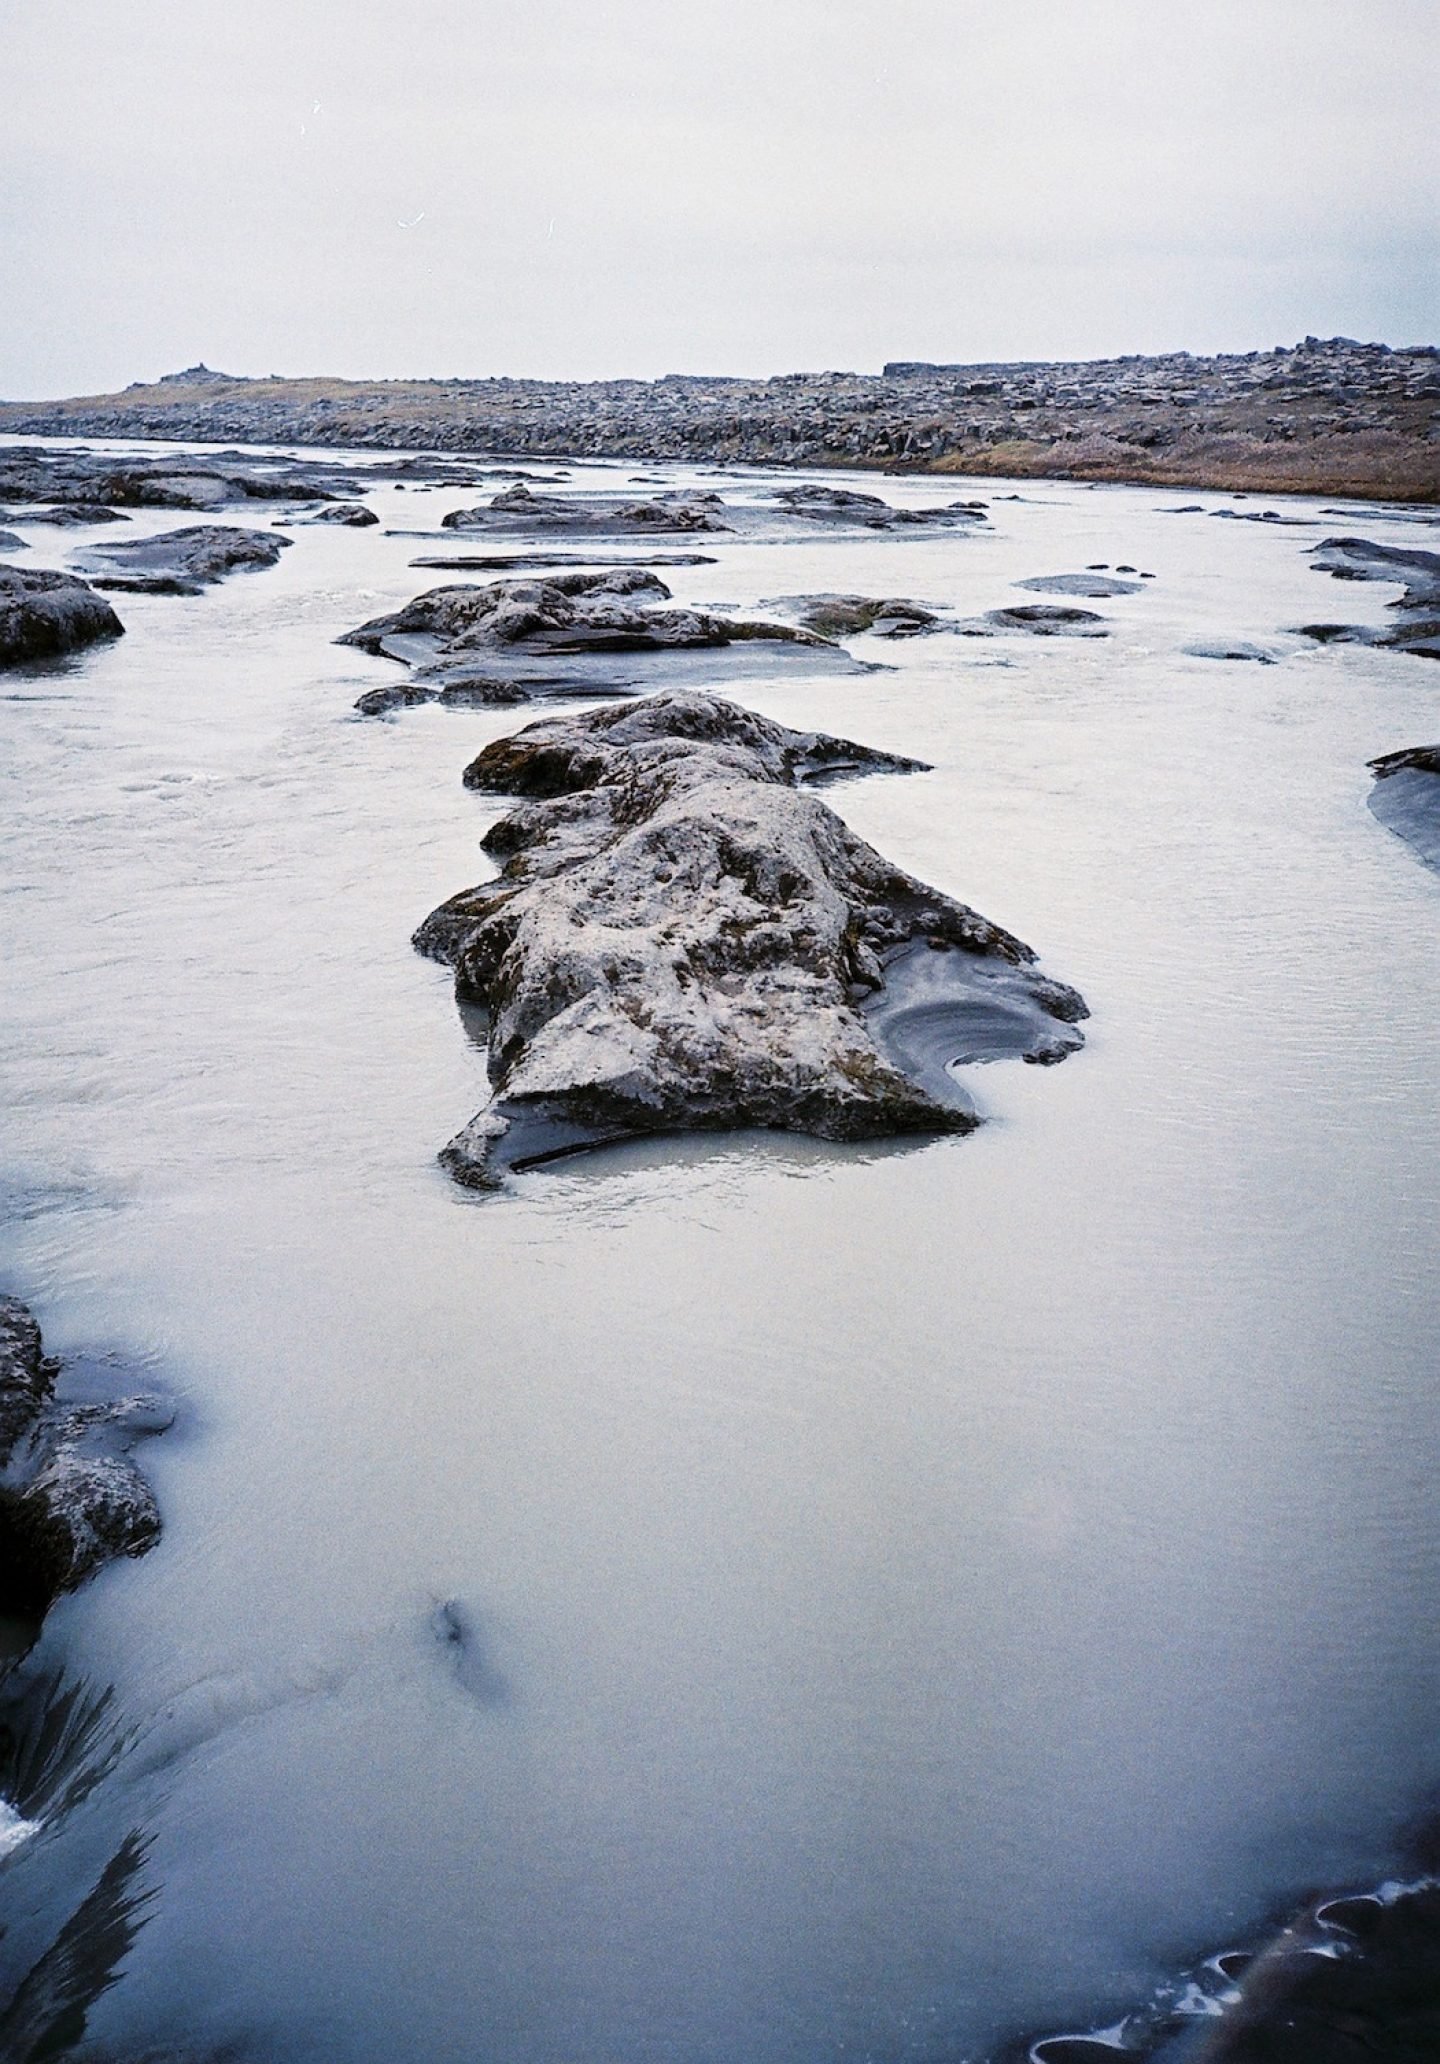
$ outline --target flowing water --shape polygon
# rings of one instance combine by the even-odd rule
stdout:
[[[767,715],[926,758],[934,773],[838,783],[826,799],[889,857],[1017,932],[1092,1006],[1087,1048],[1056,1070],[1001,1063],[965,1073],[988,1124],[970,1138],[847,1149],[772,1133],[637,1144],[467,1195],[432,1157],[486,1097],[484,1058],[409,931],[440,898],[490,872],[476,841],[504,804],[460,787],[465,760],[530,714],[422,708],[367,722],[350,705],[399,671],[330,640],[446,576],[409,571],[416,539],[303,526],[278,566],[188,599],[121,595],[122,641],[3,677],[4,1286],[32,1302],[56,1353],[111,1351],[180,1401],[177,1428],[142,1451],[166,1518],[163,1543],[54,1610],[42,1653],[113,1693],[127,1744],[71,1814],[81,1890],[127,1829],[154,1899],[89,2033],[117,2053],[174,2043],[289,2064],[959,2064],[1024,2028],[1100,2022],[1312,1885],[1367,1882],[1395,1865],[1400,1827],[1440,1776],[1435,1228],[1440,1221],[1440,880],[1366,810],[1368,757],[1440,736],[1440,669],[1424,659],[1284,635],[1317,616],[1381,622],[1389,588],[1322,582],[1304,549],[1334,531],[1425,544],[1416,524],[1286,503],[1308,529],[1174,513],[1218,495],[960,482],[992,503],[986,533],[698,541],[719,563],[666,573],[680,600],[734,602],[819,590],[904,595],[974,613],[1025,599],[1017,579],[1125,561],[1157,577],[1098,608],[1109,638],[852,640],[887,671],[747,678],[734,692]],[[24,1886],[60,1841],[3,1822],[9,1956],[31,1957]],[[384,523],[424,529],[474,492],[376,488]],[[1216,638],[1268,645],[1273,666],[1186,656]],[[30,563],[66,563],[76,537],[33,530]],[[950,497],[911,481],[883,491],[918,506]],[[613,490],[628,469],[591,467],[574,482]],[[145,510],[127,535],[198,520]]]

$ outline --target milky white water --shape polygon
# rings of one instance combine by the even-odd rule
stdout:
[[[46,1646],[116,1699],[141,1741],[82,1811],[149,1828],[156,1906],[89,2032],[117,2049],[181,2041],[294,2064],[958,2064],[1020,2028],[1101,2022],[1309,1886],[1371,1881],[1397,1865],[1399,1828],[1440,1775],[1436,1223],[1440,1223],[1440,880],[1366,810],[1368,757],[1440,736],[1440,666],[1282,634],[1314,619],[1381,621],[1389,589],[1322,580],[1304,548],[1335,532],[1426,545],[1435,533],[1376,514],[1284,528],[1163,512],[1228,496],[1054,485],[883,483],[896,501],[988,495],[988,533],[692,542],[720,563],[665,574],[687,602],[838,589],[984,610],[1026,599],[1015,580],[1125,561],[1158,577],[1098,609],[1109,639],[851,641],[892,672],[745,680],[736,691],[765,714],[930,759],[934,773],[839,784],[825,798],[886,855],[1024,937],[1092,1006],[1087,1049],[1056,1070],[998,1063],[966,1077],[990,1123],[971,1138],[860,1149],[764,1134],[632,1146],[467,1196],[432,1161],[487,1093],[483,1058],[409,932],[440,898],[490,872],[475,842],[504,805],[460,787],[465,760],[530,714],[422,709],[364,722],[350,705],[399,669],[329,641],[449,575],[409,571],[421,541],[301,526],[279,565],[188,599],[116,596],[128,636],[66,663],[3,675],[3,1285],[32,1302],[55,1352],[118,1348],[183,1401],[179,1426],[142,1453],[166,1516],[163,1544],[54,1611]],[[373,492],[384,523],[429,527],[473,490]],[[1215,637],[1269,645],[1273,667],[1183,656]],[[90,535],[35,530],[26,562],[63,564]],[[125,535],[206,519],[139,511]],[[614,489],[630,469],[589,467],[574,482]]]

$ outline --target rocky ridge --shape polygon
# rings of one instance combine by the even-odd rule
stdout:
[[[701,460],[740,464],[879,467],[997,476],[1120,480],[1440,501],[1440,354],[1433,345],[1404,348],[1312,336],[1296,346],[1204,358],[1183,352],[1092,361],[943,364],[895,360],[879,374],[835,371],[759,378],[674,375],[653,381],[548,382],[513,378],[392,381],[224,377],[198,368],[107,396],[0,404],[0,430],[23,434],[272,442],[464,452]]]

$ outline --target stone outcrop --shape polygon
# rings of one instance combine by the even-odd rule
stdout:
[[[1301,627],[1302,634],[1322,643],[1344,642],[1368,644],[1440,659],[1440,553],[1387,546],[1356,537],[1329,538],[1313,549],[1314,570],[1344,581],[1385,581],[1400,584],[1403,593],[1389,605],[1395,619],[1393,625],[1384,628],[1320,622]]]
[[[366,715],[427,700],[505,705],[546,695],[615,695],[671,678],[685,656],[704,653],[712,675],[719,660],[734,664],[759,653],[770,666],[778,659],[819,658],[832,670],[853,664],[837,648],[807,629],[668,606],[670,589],[645,567],[626,567],[431,589],[400,610],[364,624],[337,641],[414,667],[414,677],[402,687],[371,690],[356,706]]]
[[[1077,607],[1040,604],[1017,604],[994,609],[977,618],[959,620],[951,627],[962,635],[980,637],[1018,633],[1040,637],[1096,637],[1108,635],[1105,620],[1095,612]]]
[[[866,633],[895,638],[918,635],[944,627],[937,609],[902,597],[878,598],[847,594],[822,593],[772,598],[760,605],[793,614],[803,626],[823,637],[834,639]]]
[[[498,879],[462,893],[432,913],[416,934],[416,947],[454,967],[459,998],[488,1012],[492,1100],[440,1156],[462,1184],[494,1187],[507,1173],[610,1141],[681,1130],[767,1126],[837,1140],[965,1132],[980,1122],[949,1064],[1010,1054],[1056,1061],[1080,1044],[1085,1005],[1076,992],[1037,973],[1030,948],[980,915],[894,867],[850,831],[807,785],[841,773],[915,771],[918,764],[837,738],[791,731],[713,695],[670,694],[542,722],[488,747],[465,772],[468,787],[524,799],[482,841],[502,865]]]
[[[159,1538],[160,1518],[152,1492],[127,1453],[140,1436],[168,1424],[169,1413],[152,1398],[136,1398],[67,1404],[55,1395],[59,1364],[44,1355],[40,1330],[28,1308],[13,1298],[0,1296],[0,1614],[38,1622],[56,1596],[77,1586],[110,1559],[143,1554]]]
[[[31,435],[134,437],[471,453],[682,460],[740,464],[878,468],[960,475],[1141,481],[1268,493],[1282,491],[1440,501],[1440,355],[1431,344],[1399,349],[1342,338],[1307,338],[1299,345],[1208,358],[1181,352],[1090,361],[954,364],[892,360],[881,372],[794,373],[770,378],[669,376],[655,381],[550,382],[507,378],[365,382],[330,378],[168,381],[70,401],[0,404],[0,429]]]
[[[120,636],[125,628],[110,605],[84,581],[57,571],[0,564],[0,667],[59,656],[95,642]]]
[[[17,446],[0,450],[0,504],[52,504],[50,511],[26,512],[24,521],[112,521],[116,508],[151,507],[207,511],[253,503],[351,501],[368,486],[389,481],[475,485],[482,476],[472,465],[441,457],[410,457],[358,467],[258,457],[252,452],[117,457],[83,450]],[[58,512],[68,508],[93,512],[68,519]]]
[[[1368,764],[1376,782],[1368,801],[1371,811],[1387,828],[1406,840],[1429,866],[1440,872],[1440,744],[1403,749],[1379,757]]]
[[[81,562],[96,587],[107,591],[193,595],[237,570],[257,570],[273,566],[293,540],[274,532],[260,532],[223,525],[197,525],[151,537],[89,547]]]

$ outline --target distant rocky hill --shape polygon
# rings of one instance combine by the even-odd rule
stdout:
[[[197,366],[115,395],[0,405],[0,430],[17,433],[159,438],[820,466],[854,466],[947,473],[1140,482],[1440,501],[1440,350],[1309,338],[1295,347],[1205,359],[1184,353],[1086,362],[952,365],[894,361],[880,374],[828,372],[761,379],[672,375],[653,381],[550,382],[506,378],[368,382],[320,378],[240,378]]]

